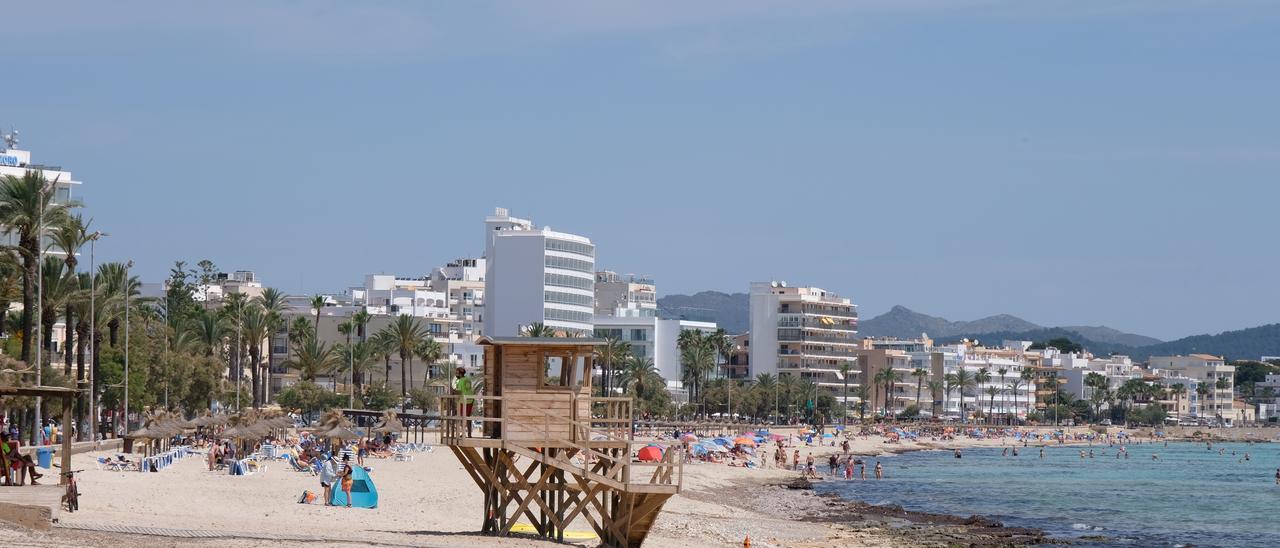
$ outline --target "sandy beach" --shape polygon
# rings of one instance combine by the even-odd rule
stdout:
[[[189,457],[157,473],[99,471],[94,459],[105,453],[75,455],[74,467],[86,469],[81,475],[81,512],[62,514],[60,525],[47,533],[8,529],[0,537],[21,545],[142,546],[376,545],[395,546],[548,546],[547,541],[529,537],[496,538],[477,534],[483,497],[449,450],[437,447],[433,452],[416,453],[413,461],[366,460],[381,497],[378,509],[348,509],[296,503],[303,490],[319,491],[318,477],[291,470],[285,462],[273,463],[265,472],[235,477],[221,472],[209,472],[202,456]],[[876,511],[851,528],[847,506],[833,511],[833,502],[804,490],[784,487],[800,478],[798,472],[773,468],[753,469],[706,463],[686,464],[683,491],[667,503],[646,544],[654,546],[685,545],[740,546],[749,535],[753,546],[921,545],[921,536],[903,538],[900,527],[885,527],[898,519]],[[917,450],[999,446],[1012,441],[960,439],[886,444],[881,436],[850,439],[853,454],[872,456]],[[799,446],[802,458],[810,452],[817,458],[840,450],[837,446]],[[162,535],[114,532],[122,527],[143,528]],[[589,533],[590,527],[580,519],[575,529]],[[593,546],[596,541],[584,538],[575,542]],[[181,534],[206,536],[202,538],[171,536]]]

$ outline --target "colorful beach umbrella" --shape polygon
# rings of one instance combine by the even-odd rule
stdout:
[[[638,460],[645,462],[656,462],[661,460],[663,455],[662,449],[657,446],[651,445],[640,449],[637,455]]]
[[[730,441],[728,439],[724,438],[715,438],[713,441],[714,443],[719,445],[726,446],[730,445]]]
[[[683,441],[692,442],[698,442],[698,437],[692,433],[687,433],[683,435],[679,438]]]
[[[734,444],[744,446],[753,447],[757,444],[753,439],[746,437],[739,437],[734,440]]]

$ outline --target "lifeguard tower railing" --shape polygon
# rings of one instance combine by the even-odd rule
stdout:
[[[567,413],[563,404],[553,412],[525,394],[505,401],[502,396],[440,396],[441,445],[503,448],[540,461],[551,461],[561,469],[572,469],[589,479],[603,483],[615,489],[636,492],[677,493],[682,485],[683,461],[680,448],[673,445],[657,462],[636,461],[632,457],[636,450],[650,444],[633,440],[633,399],[628,397],[593,397],[557,393],[556,398],[560,403],[569,398]],[[546,456],[545,448],[568,449],[570,458]],[[488,417],[483,408],[497,404],[502,406],[502,417]],[[463,397],[474,403],[472,413],[467,415]],[[467,435],[472,421],[481,423],[481,427]],[[589,415],[582,413],[582,409],[590,410]]]

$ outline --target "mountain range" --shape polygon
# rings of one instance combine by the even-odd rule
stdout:
[[[1069,326],[1045,327],[1008,314],[996,315],[969,321],[953,321],[917,312],[902,306],[895,306],[887,312],[859,322],[859,335],[873,337],[915,338],[927,334],[938,343],[948,343],[968,338],[995,345],[1005,340],[1045,341],[1064,337],[1080,344],[1098,356],[1114,353],[1126,354],[1139,361],[1154,355],[1204,353],[1224,356],[1230,359],[1257,359],[1261,356],[1280,356],[1280,324],[1272,324],[1214,334],[1195,335],[1171,341],[1165,341],[1104,326]],[[745,333],[749,328],[749,296],[745,293],[726,293],[714,291],[703,291],[690,295],[668,295],[658,299],[659,314],[663,317],[715,322],[732,334]]]

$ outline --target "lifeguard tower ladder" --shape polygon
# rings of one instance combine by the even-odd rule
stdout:
[[[469,415],[460,396],[441,397],[441,443],[450,448],[485,495],[481,532],[505,536],[524,517],[540,536],[563,541],[565,532],[579,516],[594,529],[605,547],[640,547],[666,500],[680,491],[683,459],[674,447],[658,462],[633,462],[632,398],[591,396],[591,374],[595,347],[605,342],[598,339],[566,338],[483,338],[478,341],[485,349],[483,396],[473,397],[474,410]],[[472,420],[483,423],[477,431],[468,433]]]

